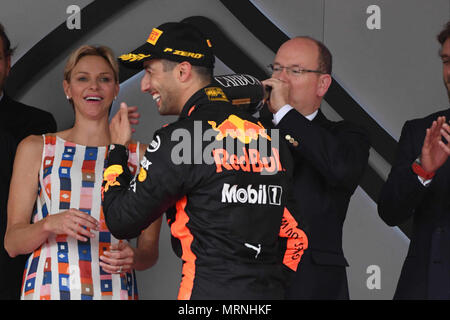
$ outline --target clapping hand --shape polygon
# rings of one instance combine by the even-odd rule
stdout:
[[[444,115],[433,122],[431,127],[426,130],[426,135],[424,141],[420,158],[422,168],[428,172],[434,172],[440,168],[447,160],[450,154],[450,127],[446,120]],[[447,141],[446,143],[442,141],[442,137]]]

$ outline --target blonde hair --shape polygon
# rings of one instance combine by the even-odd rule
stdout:
[[[118,84],[119,80],[119,67],[117,62],[112,51],[109,47],[103,46],[99,46],[83,45],[74,51],[69,57],[66,63],[64,70],[64,80],[70,82],[71,73],[81,58],[85,56],[98,56],[104,58],[113,70],[115,80]]]

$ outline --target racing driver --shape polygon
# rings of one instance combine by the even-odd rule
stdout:
[[[139,175],[132,177],[127,165],[126,143],[131,139],[131,131],[124,102],[111,123],[111,137],[113,143],[110,147],[103,183],[105,216],[108,228],[119,239],[135,237],[165,212],[170,226],[175,251],[183,261],[182,278],[177,299],[284,299],[285,279],[284,268],[296,269],[302,253],[307,247],[307,238],[286,208],[292,169],[292,162],[287,145],[279,139],[276,130],[265,129],[254,117],[234,106],[219,86],[213,84],[212,77],[215,60],[211,42],[196,27],[183,23],[168,22],[154,28],[145,44],[132,52],[118,57],[127,66],[146,70],[141,82],[141,91],[152,95],[161,115],[179,115],[178,120],[156,131],[142,160]],[[280,237],[284,237],[285,245],[280,255]]]

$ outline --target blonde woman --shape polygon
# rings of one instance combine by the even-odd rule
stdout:
[[[29,136],[20,143],[15,160],[8,204],[8,222],[5,240],[5,247],[11,257],[21,254],[30,254],[25,269],[20,299],[138,299],[134,269],[141,270],[154,265],[158,256],[158,243],[161,220],[145,229],[137,239],[137,248],[133,248],[127,241],[119,241],[112,236],[105,224],[102,208],[101,186],[110,137],[108,117],[110,108],[119,91],[117,63],[110,49],[105,47],[82,46],[70,56],[65,67],[63,85],[66,96],[72,105],[75,113],[75,124],[70,129],[42,136]],[[138,172],[140,159],[147,146],[139,143],[128,143],[129,165],[133,173]]]

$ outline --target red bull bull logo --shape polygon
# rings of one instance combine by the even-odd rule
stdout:
[[[213,127],[211,128],[219,133],[216,137],[216,140],[222,140],[228,136],[232,137],[234,139],[238,139],[245,144],[249,144],[253,140],[257,140],[259,136],[271,141],[271,139],[266,130],[260,122],[256,123],[246,120],[242,119],[235,115],[230,115],[227,119],[217,126],[215,121],[207,121]]]
[[[104,180],[106,183],[104,187],[104,191],[107,192],[110,186],[119,186],[120,184],[117,180],[116,182],[117,177],[123,173],[123,169],[122,166],[118,165],[112,165],[107,168],[104,172]]]

